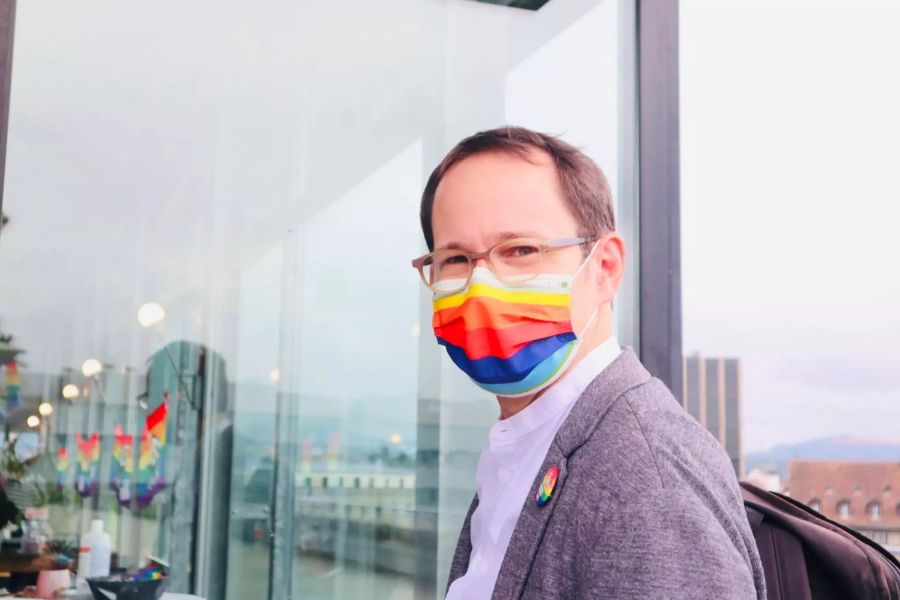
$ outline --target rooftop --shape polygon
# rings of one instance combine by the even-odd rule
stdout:
[[[792,497],[811,506],[829,518],[855,528],[900,529],[900,461],[846,461],[824,460],[791,460],[789,464],[786,491]]]

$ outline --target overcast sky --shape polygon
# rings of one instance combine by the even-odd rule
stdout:
[[[900,2],[681,1],[682,254],[685,350],[711,355],[733,355],[743,359],[746,447],[750,451],[783,442],[839,433],[900,442],[900,251],[897,232],[900,219],[900,68]]]

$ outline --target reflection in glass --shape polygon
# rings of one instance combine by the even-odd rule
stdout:
[[[439,351],[431,332],[430,299],[407,264],[423,252],[417,205],[426,175],[458,138],[508,122],[564,135],[603,166],[618,197],[620,220],[627,236],[635,215],[629,82],[631,2],[552,2],[535,12],[471,2],[403,0],[387,13],[379,3],[355,1],[341,7],[307,2],[276,2],[261,10],[166,1],[138,8],[90,2],[77,8],[18,3],[4,209],[8,220],[0,240],[2,398],[8,441],[22,461],[36,458],[29,474],[45,488],[54,535],[75,541],[92,517],[104,518],[119,566],[134,568],[150,553],[173,564],[172,591],[194,591],[211,600],[257,598],[436,598],[442,593],[452,550],[473,493],[475,461],[497,410],[495,400],[472,386]],[[623,293],[619,339],[633,344],[637,301]],[[598,57],[588,78],[578,60],[585,56]]]

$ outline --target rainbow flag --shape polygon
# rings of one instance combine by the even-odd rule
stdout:
[[[77,492],[84,497],[93,496],[99,488],[99,481],[98,477],[100,453],[100,435],[95,433],[85,439],[79,432],[76,436],[76,451],[75,482],[74,486]]]
[[[11,358],[6,364],[4,381],[7,409],[9,410],[20,405],[20,379],[17,362]]]
[[[143,431],[140,438],[139,470],[144,470],[152,466],[155,462],[155,458],[149,433],[147,431]]]
[[[144,429],[140,436],[139,445],[137,488],[138,505],[143,508],[150,504],[154,496],[165,488],[165,456],[167,433],[168,392],[164,392],[164,401],[147,416]]]
[[[167,417],[167,407],[168,393],[164,393],[164,402],[158,406],[155,410],[148,415],[146,421],[146,427],[151,436],[158,440],[160,444],[165,445],[166,441]]]
[[[64,446],[57,449],[56,454],[57,485],[57,491],[62,492],[65,485],[65,481],[68,471],[69,465],[67,448]]]
[[[110,487],[116,494],[120,506],[129,507],[131,498],[131,486],[134,469],[134,435],[124,434],[120,426],[116,424],[114,435],[114,441],[111,464]]]

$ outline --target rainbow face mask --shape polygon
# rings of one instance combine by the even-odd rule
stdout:
[[[548,387],[560,377],[576,355],[583,333],[589,328],[597,314],[596,308],[581,334],[576,335],[572,328],[570,310],[572,282],[587,262],[587,258],[573,275],[542,274],[520,285],[513,286],[499,281],[488,268],[474,267],[469,285],[462,290],[447,294],[435,291],[433,303],[433,328],[439,344],[444,346],[453,362],[480,387],[496,395],[511,397],[531,395]],[[447,282],[455,288],[461,282]]]

